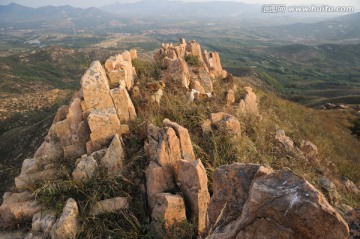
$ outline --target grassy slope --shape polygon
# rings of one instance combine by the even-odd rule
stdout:
[[[356,169],[360,162],[360,141],[352,135],[349,129],[350,123],[348,123],[356,117],[347,111],[322,111],[308,108],[299,104],[285,100],[269,92],[265,92],[258,88],[255,91],[259,98],[262,120],[258,121],[240,116],[236,110],[237,106],[229,107],[225,106],[223,96],[226,86],[219,81],[215,83],[216,98],[209,102],[189,103],[176,87],[170,87],[166,89],[160,111],[149,111],[149,107],[140,107],[138,122],[144,128],[150,122],[161,126],[161,122],[165,118],[175,121],[189,129],[195,150],[210,172],[217,166],[235,161],[244,162],[265,163],[275,168],[290,167],[316,185],[320,176],[325,175],[334,179],[343,175],[356,182],[360,182],[360,176]],[[238,117],[242,125],[243,132],[241,141],[234,142],[226,135],[216,133],[208,137],[203,137],[201,133],[201,121],[208,118],[209,114],[222,111],[227,112]],[[305,162],[297,159],[291,155],[277,152],[274,139],[276,129],[284,129],[287,135],[291,137],[297,145],[303,140],[309,140],[319,147],[319,155],[316,161]],[[360,207],[360,199],[346,193],[342,192],[346,202],[354,206]],[[251,82],[256,82],[256,79],[238,78],[239,89]],[[240,90],[237,97],[243,95]],[[136,102],[134,104],[142,105]]]

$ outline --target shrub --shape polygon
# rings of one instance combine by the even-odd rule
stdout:
[[[200,60],[198,56],[187,55],[186,57],[185,55],[185,60],[188,64],[196,67],[200,67],[201,65],[201,64]]]

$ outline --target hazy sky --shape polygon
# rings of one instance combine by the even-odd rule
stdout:
[[[48,5],[70,5],[76,7],[83,7],[83,8],[95,6],[95,7],[99,7],[115,2],[134,2],[138,0],[100,0],[102,1],[96,0],[0,0],[0,5],[4,5],[13,2],[23,5],[27,6],[36,7]],[[356,8],[360,8],[360,0],[226,0],[229,1],[233,1],[249,3],[267,4],[276,3],[280,3],[289,5],[294,4],[322,4],[338,6],[355,6]],[[185,1],[194,1],[198,2],[209,1],[215,1],[213,0],[182,0]],[[217,1],[225,1],[223,0],[214,0]]]

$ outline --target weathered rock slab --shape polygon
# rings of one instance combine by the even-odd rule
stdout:
[[[114,198],[108,199],[97,202],[91,209],[91,214],[96,215],[98,215],[106,213],[112,213],[120,210],[129,208],[129,198],[123,197],[116,197]]]
[[[51,233],[51,238],[54,239],[75,239],[78,231],[80,227],[79,222],[79,216],[78,207],[76,202],[74,199],[70,198],[71,199],[68,199],[60,217],[56,222],[52,228]]]

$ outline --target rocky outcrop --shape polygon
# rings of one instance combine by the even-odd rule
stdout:
[[[349,234],[349,229],[346,223],[330,204],[326,201],[323,195],[308,182],[304,179],[299,177],[291,171],[286,169],[273,172],[268,168],[262,168],[258,165],[254,165],[232,164],[234,165],[224,166],[217,169],[214,174],[214,193],[209,205],[209,218],[211,225],[211,232],[209,238],[250,238],[254,239],[259,238],[292,238],[296,239],[317,238],[327,238],[345,239]],[[230,190],[228,185],[238,185]]]
[[[193,40],[188,42],[187,42],[181,37],[178,44],[162,44],[162,46],[154,56],[155,61],[167,68],[164,72],[163,80],[166,82],[173,80],[177,85],[186,89],[194,89],[202,93],[211,93],[213,90],[213,81],[218,77],[225,77],[228,73],[221,67],[220,57],[217,52],[212,52],[208,53],[207,51],[202,52],[200,44]]]
[[[0,223],[2,228],[14,226],[17,222],[33,220],[33,231],[27,234],[26,238],[47,237],[51,230],[51,238],[74,238],[79,227],[77,218],[78,210],[76,202],[69,199],[60,217],[53,227],[50,222],[55,218],[46,214],[34,214],[40,211],[41,207],[34,199],[32,194],[28,190],[34,190],[46,182],[70,176],[76,182],[83,183],[95,177],[100,167],[105,168],[108,175],[119,176],[123,171],[125,153],[123,147],[122,134],[129,131],[127,123],[136,118],[136,113],[126,88],[132,87],[134,78],[134,70],[131,64],[131,60],[136,58],[136,50],[131,52],[125,52],[107,61],[106,65],[107,73],[99,61],[93,62],[81,79],[81,90],[75,93],[69,105],[60,107],[44,141],[32,158],[25,159],[22,166],[21,173],[15,180],[17,192],[4,194],[4,201],[0,208],[1,219]],[[119,81],[115,85],[110,73],[114,70],[125,71],[124,85]],[[73,165],[73,167],[64,167],[64,165]],[[113,70],[109,71],[112,66]],[[69,169],[73,169],[72,173]]]
[[[203,54],[203,57],[205,62],[209,69],[211,74],[216,77],[217,76],[221,77],[223,78],[227,76],[227,72],[226,71],[222,69],[222,66],[220,61],[220,57],[218,53],[216,52],[211,52],[209,53],[205,50]]]
[[[121,135],[122,124],[126,124],[127,122],[136,118],[136,112],[128,93],[126,89],[121,85],[117,88],[110,89],[110,88],[105,71],[98,62],[94,62],[90,67],[83,77],[81,82],[84,99],[82,106],[91,132],[90,136],[91,140],[87,142],[87,152],[90,153],[99,149],[109,143],[109,142],[115,134]],[[123,57],[128,55],[124,53],[124,54],[115,59],[123,59]],[[132,58],[129,55],[128,58]]]
[[[136,50],[131,50],[130,52],[126,51],[121,54],[119,54],[115,56],[110,57],[105,63],[105,68],[106,72],[111,80],[111,85],[115,87],[122,86],[126,87],[127,90],[130,90],[134,85],[134,81],[136,74],[135,68],[134,68],[132,64],[132,60],[137,58],[137,54]]]
[[[173,191],[179,191],[183,193],[185,202],[187,202],[190,209],[191,218],[194,218],[198,224],[198,231],[201,232],[206,228],[207,209],[207,205],[209,201],[209,195],[207,185],[207,178],[205,169],[200,159],[195,160],[195,156],[192,147],[190,138],[187,130],[181,126],[167,119],[163,120],[164,128],[159,128],[150,124],[148,128],[148,141],[146,142],[145,149],[151,161],[146,171],[148,200],[151,210],[157,212],[153,215],[171,215],[164,212],[175,209],[169,209],[165,206],[158,206],[156,210],[156,202],[158,197],[162,198],[162,193]],[[182,216],[178,215],[174,218],[181,218]],[[166,195],[165,202],[170,196]]]
[[[299,144],[295,144],[293,139],[286,135],[284,130],[278,129],[275,134],[275,145],[277,146],[277,150],[280,151],[285,152],[286,154],[301,160],[310,161],[317,163],[317,161],[318,149],[316,145],[311,142],[307,140],[302,140]]]

